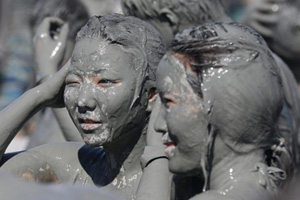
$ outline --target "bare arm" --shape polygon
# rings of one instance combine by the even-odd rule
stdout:
[[[162,134],[157,133],[154,129],[154,123],[157,115],[158,115],[161,106],[161,102],[158,96],[151,115],[147,132],[147,145],[145,148],[144,154],[142,157],[142,163],[147,166],[144,168],[143,175],[140,182],[137,193],[137,200],[158,200],[156,199],[165,200],[170,199],[170,191],[171,185],[170,174],[168,166],[168,159],[162,157],[166,156],[165,155],[164,150],[164,146],[161,141]],[[153,160],[157,157],[158,159]]]
[[[36,88],[28,91],[19,98],[12,103],[5,109],[0,113],[0,119],[2,123],[0,127],[0,157],[1,159],[6,149],[12,140],[28,119],[32,117],[35,113],[41,109],[43,101],[41,97],[41,93]]]
[[[37,71],[37,75],[42,81],[46,79],[57,72],[57,70],[63,61],[65,53],[65,49],[67,48],[67,39],[69,31],[68,25],[58,18],[54,17],[49,17],[44,19],[42,23],[39,26],[34,39],[35,59]],[[66,140],[69,141],[77,141],[81,143],[82,139],[76,127],[73,123],[66,109],[62,108],[63,109],[53,109],[53,112],[58,123]],[[57,27],[60,27],[57,31],[55,30],[50,31],[53,24]]]
[[[26,92],[20,97],[8,106],[7,108],[0,112],[0,121],[3,123],[0,127],[0,157],[1,159],[7,147],[20,129],[24,125],[26,121],[30,118],[37,112],[44,107],[48,106],[59,107],[63,106],[63,99],[64,81],[67,74],[69,63],[50,79],[44,83],[36,87],[31,89]]]

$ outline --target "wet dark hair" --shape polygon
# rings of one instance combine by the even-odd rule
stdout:
[[[202,76],[202,70],[208,68],[212,67],[216,68],[223,67],[224,63],[223,59],[229,54],[231,54],[231,65],[239,67],[243,62],[255,60],[261,50],[271,56],[271,53],[267,47],[265,42],[259,34],[249,27],[236,23],[222,24],[224,23],[216,23],[212,24],[207,24],[189,29],[187,29],[176,35],[169,49],[175,53],[185,54],[189,61],[189,63],[194,71],[198,72],[199,80],[195,81],[195,78],[189,76],[190,83],[195,91],[202,97],[203,95],[199,83],[203,81]],[[253,37],[249,41],[245,38],[235,39],[231,33],[228,33],[228,27],[235,27],[236,29],[240,29],[239,32],[244,31]],[[234,62],[237,58],[239,62]],[[273,70],[277,71],[275,67]],[[250,46],[250,48],[246,46]]]
[[[284,184],[287,176],[292,176],[293,165],[290,153],[288,151],[282,135],[278,130],[277,123],[279,117],[282,109],[284,100],[282,82],[278,67],[268,47],[262,37],[249,27],[235,23],[219,23],[215,24],[207,24],[186,30],[177,34],[169,50],[168,59],[172,58],[181,61],[185,67],[187,79],[193,89],[200,97],[209,122],[208,130],[209,138],[214,138],[217,133],[220,137],[229,148],[238,153],[244,154],[261,149],[265,154],[265,163],[269,166],[277,168],[280,173],[280,178],[276,177],[274,181],[276,185]],[[208,144],[208,155],[212,155],[212,146],[214,139],[209,139]],[[195,73],[191,73],[189,69],[191,69]],[[209,163],[211,158],[207,158]]]
[[[38,25],[47,17],[57,17],[66,22],[69,23],[69,38],[75,40],[77,32],[79,31],[81,27],[85,25],[89,18],[89,14],[88,14],[87,10],[80,0],[39,0],[36,4],[33,11],[30,22],[30,24],[33,34],[36,30]]]
[[[122,0],[122,7],[125,14],[134,16],[138,17],[142,19],[161,18],[161,9],[167,8],[171,10],[178,15],[181,20],[184,19],[188,21],[193,24],[201,24],[206,22],[212,22],[215,20],[214,13],[219,13],[224,11],[221,0],[209,0],[205,1],[201,0]],[[214,12],[211,12],[210,9],[212,9],[210,5],[219,5],[218,10],[214,10]]]
[[[187,77],[190,84],[196,93],[206,102],[211,102],[204,105],[207,109],[209,118],[213,126],[219,130],[226,144],[232,148],[239,152],[248,152],[258,148],[267,149],[271,147],[277,139],[276,123],[283,105],[283,95],[281,79],[277,66],[268,47],[262,37],[250,28],[241,24],[233,23],[221,23],[217,24],[209,24],[185,30],[181,33],[177,34],[171,46],[170,51],[174,54],[183,54],[187,59],[193,71],[197,72],[197,77],[187,73]],[[206,83],[209,78],[210,82]]]
[[[136,49],[135,54],[135,58],[141,63],[139,66],[135,66],[138,73],[141,73],[137,76],[138,80],[138,87],[143,87],[144,83],[147,83],[147,87],[155,87],[155,72],[158,64],[165,52],[165,47],[158,31],[151,25],[137,18],[129,16],[125,16],[120,14],[112,14],[114,15],[102,16],[96,16],[92,17],[84,27],[79,31],[77,36],[76,41],[79,41],[85,38],[95,38],[104,43],[121,45],[126,52],[126,48],[132,48]],[[142,57],[137,55],[142,54]]]

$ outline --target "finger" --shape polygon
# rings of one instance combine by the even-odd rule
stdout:
[[[50,28],[51,24],[55,23],[59,25],[60,26],[62,26],[64,23],[64,21],[59,18],[55,17],[46,17],[39,26],[38,29],[38,30],[42,30],[48,33]]]
[[[65,107],[64,100],[64,96],[65,84],[66,86],[65,81],[65,79],[68,73],[70,68],[70,63],[71,65],[70,61],[72,59],[69,59],[69,61],[60,69],[58,73],[59,73],[59,80],[62,81],[62,86],[58,96],[59,100],[58,99],[57,104],[56,106],[60,108]]]
[[[68,23],[65,23],[62,27],[60,33],[58,37],[58,40],[64,44],[66,43],[68,37],[69,31],[69,27]]]
[[[69,70],[71,65],[71,57],[66,63],[59,71],[62,70],[66,72],[67,74]]]
[[[71,63],[70,60],[72,59],[69,59],[67,63],[57,72],[57,76],[61,78],[64,77],[62,78],[66,77],[69,71]]]
[[[36,42],[37,38],[47,38],[49,35],[49,31],[51,24],[52,20],[55,20],[51,17],[48,17],[44,18],[42,22],[38,25],[35,35],[33,39],[34,43]]]
[[[61,26],[64,24],[64,21],[61,19],[57,17],[46,17],[48,18],[44,18],[50,21],[51,23],[55,23]]]
[[[264,4],[260,4],[257,8],[256,7],[257,11],[264,12],[272,13],[273,12],[278,12],[279,10],[279,6],[278,4],[270,3],[262,3]]]
[[[278,18],[277,14],[264,14],[256,12],[252,14],[252,19],[253,17],[254,21],[257,21],[261,23],[270,24],[276,24],[278,22]]]
[[[38,30],[46,30],[48,32],[50,25],[51,19],[48,17],[44,19],[38,27]]]
[[[273,37],[273,31],[270,29],[264,26],[257,22],[253,21],[250,24],[250,26],[263,36],[265,37],[269,37],[269,38]]]
[[[156,101],[154,107],[150,116],[150,119],[148,124],[147,135],[147,145],[152,146],[157,146],[164,147],[163,143],[162,142],[162,134],[160,134],[155,130],[154,125],[157,118],[160,113],[161,107],[161,101],[159,97],[160,96],[157,96]]]
[[[33,42],[36,43],[37,39],[40,38],[45,38],[49,36],[49,30],[48,32],[50,25],[50,20],[49,18],[45,18],[37,28],[36,31],[35,35],[33,39]]]
[[[58,26],[63,26],[64,22],[64,21],[59,18],[55,17],[46,17],[41,23],[38,27],[36,33],[35,37],[39,37],[44,38],[48,36],[49,36],[50,31],[49,33],[50,28],[53,23],[58,24]]]

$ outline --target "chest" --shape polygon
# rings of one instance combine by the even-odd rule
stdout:
[[[142,176],[142,170],[140,166],[134,167],[126,170],[122,167],[117,170],[112,169],[106,165],[104,161],[100,162],[100,161],[87,166],[79,164],[77,166],[73,166],[71,170],[64,172],[69,174],[70,179],[67,181],[77,185],[95,185],[99,187],[104,187],[119,194],[127,199],[134,199]]]

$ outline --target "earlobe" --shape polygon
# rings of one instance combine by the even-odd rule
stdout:
[[[172,28],[174,32],[178,32],[179,22],[178,16],[172,11],[170,9],[166,8],[162,9],[161,8],[159,15],[160,13],[160,16],[170,23],[170,25]]]
[[[150,112],[152,111],[155,104],[156,98],[157,98],[157,94],[155,88],[151,88],[148,95],[148,105],[146,111]]]

